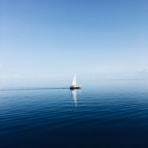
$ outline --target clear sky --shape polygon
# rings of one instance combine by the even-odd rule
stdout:
[[[22,84],[25,86],[29,85],[48,84],[57,80],[71,80],[74,72],[77,72],[81,79],[89,77],[91,75],[108,75],[138,73],[148,74],[148,0],[12,0],[0,0],[0,87],[9,86],[9,85],[18,86]]]

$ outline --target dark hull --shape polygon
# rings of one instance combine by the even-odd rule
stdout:
[[[81,87],[79,86],[70,86],[71,91],[72,90],[77,89],[81,89]]]

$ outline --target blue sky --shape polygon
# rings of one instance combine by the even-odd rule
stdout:
[[[115,77],[115,75],[128,75],[140,73],[144,73],[145,76],[148,72],[148,18],[148,2],[145,0],[70,0],[8,0],[0,0],[0,77],[1,87],[6,86],[16,85],[18,86],[22,84],[25,86],[30,85],[49,84],[58,80],[70,80],[74,72],[78,73],[81,79],[87,78],[91,75],[109,75]]]

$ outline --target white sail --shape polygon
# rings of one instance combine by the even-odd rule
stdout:
[[[76,74],[74,74],[74,77],[72,82],[72,86],[76,86],[77,85],[76,78]]]

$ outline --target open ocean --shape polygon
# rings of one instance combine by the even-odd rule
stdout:
[[[95,86],[93,87],[82,87],[82,90],[74,91],[69,90],[69,88],[49,88],[27,89],[1,90],[0,93],[0,148],[76,148],[117,148],[148,148],[148,91],[139,86],[135,87],[117,87],[99,87]]]

